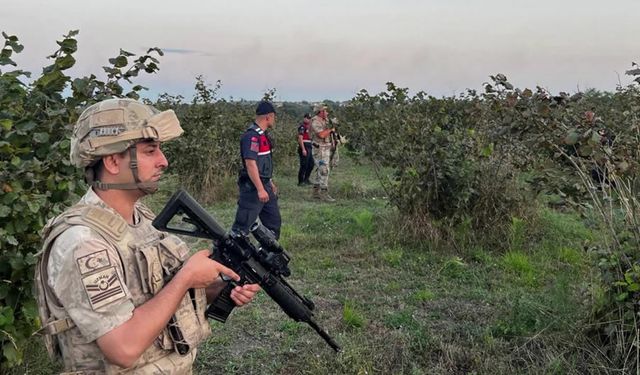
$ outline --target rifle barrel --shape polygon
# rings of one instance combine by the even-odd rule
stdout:
[[[342,348],[330,337],[328,333],[323,330],[313,319],[309,319],[307,323],[326,341],[328,345],[332,347],[336,352],[341,352]]]

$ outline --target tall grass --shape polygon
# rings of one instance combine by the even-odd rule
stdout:
[[[640,187],[638,178],[632,175],[622,176],[611,160],[582,159],[565,155],[577,171],[582,183],[588,191],[596,220],[602,234],[595,250],[595,261],[600,272],[597,284],[591,289],[592,314],[587,333],[593,348],[589,351],[606,373],[640,373],[640,322],[637,317],[640,311],[638,300],[640,293],[640,206]],[[594,169],[599,175],[599,179],[593,178]]]

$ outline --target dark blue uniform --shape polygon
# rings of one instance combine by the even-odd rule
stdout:
[[[309,183],[309,178],[314,167],[315,162],[313,158],[312,142],[308,130],[308,124],[302,123],[298,126],[298,135],[302,136],[303,144],[306,150],[306,157],[302,152],[302,148],[298,145],[298,151],[300,163],[298,174],[298,184],[301,185],[305,183]]]
[[[278,199],[272,188],[271,182],[273,167],[271,141],[260,127],[253,123],[242,136],[240,142],[242,165],[238,181],[239,191],[238,208],[232,230],[247,232],[251,226],[259,217],[262,224],[273,232],[276,238],[279,238],[281,223],[281,218],[278,205]],[[264,203],[259,201],[257,189],[249,177],[246,166],[246,159],[256,160],[259,174],[263,185],[269,196],[268,202]]]

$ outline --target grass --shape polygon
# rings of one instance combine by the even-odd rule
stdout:
[[[200,347],[193,373],[274,374],[457,374],[585,373],[576,339],[576,325],[585,315],[581,292],[589,281],[590,270],[583,246],[595,237],[577,215],[542,208],[536,221],[513,220],[507,251],[502,253],[471,243],[462,248],[408,239],[396,230],[397,211],[388,204],[370,166],[355,164],[343,154],[330,179],[331,193],[338,201],[330,204],[312,200],[310,188],[297,187],[293,171],[275,177],[280,189],[280,204],[283,221],[281,242],[292,256],[290,284],[316,303],[316,321],[343,347],[343,353],[335,354],[308,325],[291,321],[263,292],[251,305],[236,310],[224,325],[212,321],[213,336]],[[224,227],[230,228],[235,212],[235,198],[208,205],[209,210]],[[178,184],[177,179],[170,179],[149,203],[157,213]],[[189,240],[196,247],[207,247],[207,242]]]

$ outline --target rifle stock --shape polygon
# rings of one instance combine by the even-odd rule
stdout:
[[[227,233],[203,207],[185,191],[180,188],[171,198],[153,222],[153,226],[159,230],[189,236],[211,239],[214,243],[212,258],[235,271],[241,278],[238,284],[257,283],[273,299],[290,318],[307,323],[337,352],[341,350],[340,346],[318,325],[313,316],[314,303],[300,294],[284,279],[291,274],[288,265],[291,258],[268,229],[256,222],[249,231],[258,242],[259,246],[253,244],[246,233]],[[207,317],[225,322],[235,305],[229,296],[236,283],[229,283],[207,310]],[[181,217],[181,222],[173,223],[175,217]]]

